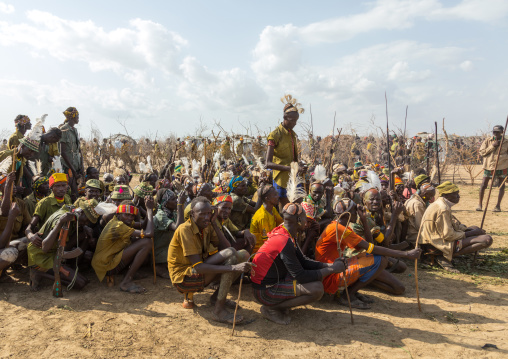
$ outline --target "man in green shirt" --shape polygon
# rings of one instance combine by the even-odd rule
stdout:
[[[66,118],[64,124],[59,126],[62,132],[62,136],[60,140],[60,151],[63,159],[62,164],[65,173],[69,175],[69,184],[71,188],[71,195],[74,200],[77,199],[77,182],[84,174],[83,161],[81,151],[79,135],[75,126],[75,125],[79,123],[79,114],[76,108],[70,107],[63,112]]]
[[[298,162],[297,136],[293,130],[296,125],[299,118],[299,114],[305,112],[291,95],[287,95],[280,100],[285,104],[283,111],[283,122],[273,131],[267,137],[268,142],[267,146],[266,163],[267,169],[273,170],[273,185],[279,194],[280,200],[279,206],[281,208],[289,202],[287,198],[286,189],[289,176],[291,162]]]

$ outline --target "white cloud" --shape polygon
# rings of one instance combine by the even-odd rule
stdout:
[[[134,19],[129,22],[130,28],[118,28],[108,32],[91,21],[74,21],[60,18],[47,12],[33,10],[26,13],[30,23],[12,24],[5,22],[0,22],[0,45],[8,46],[19,44],[28,45],[33,52],[49,55],[63,61],[81,61],[86,62],[92,71],[112,70],[120,74],[131,71],[137,71],[149,68],[157,68],[167,74],[175,73],[178,67],[178,56],[181,48],[188,43],[179,35],[168,30],[162,25],[148,20]]]
[[[2,13],[9,14],[14,13],[15,9],[13,5],[4,3],[5,2],[0,2],[0,13]]]
[[[472,71],[474,67],[472,62],[468,60],[467,60],[463,62],[458,66],[463,70],[463,71],[468,72]]]

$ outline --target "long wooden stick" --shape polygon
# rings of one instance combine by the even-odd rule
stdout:
[[[234,313],[233,325],[232,330],[231,336],[235,335],[234,334],[236,321],[237,311],[239,307],[239,305],[241,294],[242,286],[244,275],[244,273],[241,274],[241,275],[239,287],[239,292],[238,296]]]
[[[387,99],[386,90],[385,92],[386,120],[387,121],[386,123],[387,149],[388,165],[389,173],[391,173],[391,168],[390,149],[390,144],[389,125],[388,110],[387,103]]]
[[[17,148],[15,148],[13,152],[12,168],[12,172],[16,171],[16,162]],[[16,181],[15,179],[12,183],[11,181],[11,186],[10,191],[11,189],[11,196],[10,194],[11,199],[11,203],[12,205],[13,195],[13,190],[14,184]]]
[[[155,256],[154,239],[153,237],[152,240],[152,254],[153,272],[153,283],[156,284],[156,269]]]
[[[337,246],[339,257],[339,258],[342,257],[342,252],[340,248],[340,245],[342,241],[345,232],[346,232],[349,225],[349,221],[351,217],[350,213],[348,212],[344,212],[344,213],[340,215],[337,219],[336,224],[336,233],[335,231],[336,237]],[[349,213],[349,217],[348,222],[342,235],[340,240],[339,242],[338,233],[338,228],[339,220],[345,213]],[[348,290],[347,277],[347,270],[345,270],[344,275],[344,282],[346,294],[348,301],[349,311],[350,309],[351,324],[354,325],[354,320],[353,316],[351,303],[349,294]]]
[[[504,129],[502,138],[501,139],[501,143],[500,143],[498,151],[495,165],[494,170],[492,174],[492,179],[488,194],[486,203],[482,218],[481,224],[480,228],[483,229],[483,227],[490,198],[494,181],[495,179],[497,169],[500,156],[502,148],[505,138],[506,129],[508,125],[508,115],[507,118]],[[477,256],[476,255],[477,251],[475,254],[475,258]]]
[[[438,182],[440,185],[441,181],[440,169],[439,160],[439,150],[438,139],[437,134],[438,136],[437,129],[437,120],[435,123],[435,147],[436,159],[436,163],[438,175]]]

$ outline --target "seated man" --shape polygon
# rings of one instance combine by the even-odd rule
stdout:
[[[261,313],[265,318],[279,324],[288,325],[291,320],[288,312],[291,308],[312,303],[319,300],[324,292],[323,279],[333,273],[340,273],[346,269],[343,260],[339,259],[333,263],[321,263],[305,257],[296,243],[297,235],[304,227],[306,223],[306,215],[300,204],[289,203],[284,206],[282,214],[285,222],[269,233],[268,238],[253,258],[253,268],[251,272],[251,278],[254,297],[258,302],[262,304]]]
[[[405,203],[406,212],[408,216],[408,221],[409,225],[408,227],[406,240],[411,243],[414,247],[416,243],[417,236],[420,228],[422,218],[430,202],[433,201],[436,192],[434,187],[431,184],[427,183],[421,186],[417,193],[414,193],[410,199]]]
[[[189,309],[194,308],[193,296],[195,292],[201,291],[220,274],[220,285],[211,298],[211,304],[214,305],[213,320],[233,324],[233,314],[226,310],[227,307],[234,309],[235,303],[226,299],[228,292],[234,280],[240,273],[249,271],[251,264],[247,262],[249,255],[245,250],[236,251],[232,248],[217,224],[216,219],[218,214],[205,197],[196,197],[191,203],[191,218],[177,228],[169,247],[168,254],[168,268],[172,282],[179,292],[185,295],[183,307]],[[211,243],[220,251],[214,254],[208,252]],[[236,316],[237,323],[243,322],[243,317]]]
[[[52,192],[49,196],[39,201],[35,209],[34,215],[25,232],[28,238],[32,243],[36,240],[41,240],[36,229],[42,227],[50,216],[65,205],[72,205],[71,199],[67,193],[68,189],[68,179],[66,174],[60,173],[54,173],[49,179],[49,186]]]
[[[38,177],[34,177],[32,187],[32,193],[23,199],[28,212],[31,218],[33,217],[37,204],[44,198],[50,194],[49,181],[48,177],[42,176]]]
[[[279,195],[276,189],[269,185],[261,186],[260,197],[263,204],[255,213],[251,220],[250,231],[256,238],[256,243],[252,253],[256,253],[268,238],[268,233],[272,231],[276,227],[283,223],[283,221],[277,210],[279,202]]]
[[[96,199],[97,201],[101,201],[101,192],[102,194],[101,184],[100,180],[96,179],[88,179],[85,185],[84,196],[79,198],[75,201],[74,206],[79,207],[80,202],[83,201],[87,201],[92,199]]]
[[[132,225],[139,210],[131,202],[125,201],[117,208],[116,215],[108,223],[99,237],[94,255],[92,261],[92,265],[99,280],[102,281],[106,275],[109,287],[114,286],[114,275],[119,274],[124,268],[128,267],[127,271],[120,285],[120,290],[130,293],[145,293],[146,289],[132,281],[134,276],[150,253],[152,248],[152,238],[154,233],[153,220],[153,211],[154,199],[148,194],[144,199],[147,209],[147,220],[146,231],[133,229]]]
[[[247,183],[240,175],[231,179],[228,186],[228,191],[231,195],[233,201],[233,205],[230,217],[231,221],[235,224],[235,226],[241,230],[245,229],[249,227],[250,219],[254,213],[258,210],[261,205],[262,201],[258,193],[258,197],[257,202],[250,201],[246,196],[248,191]]]
[[[371,231],[365,231],[366,240],[354,233],[351,228],[345,229],[349,218],[352,224],[357,221],[359,216],[361,222],[368,227],[366,216],[362,207],[358,206],[352,201],[348,199],[344,199],[336,203],[334,213],[339,216],[339,221],[332,221],[322,234],[316,245],[316,259],[322,262],[331,263],[342,256],[343,251],[348,247],[361,253],[347,259],[348,263],[346,272],[329,275],[322,281],[326,292],[332,294],[336,294],[334,299],[341,305],[348,306],[347,295],[345,291],[340,292],[339,288],[344,287],[347,281],[348,291],[352,307],[359,309],[370,309],[370,304],[374,301],[366,296],[358,293],[359,290],[370,284],[386,289],[393,293],[402,294],[405,289],[401,282],[396,279],[393,275],[384,270],[387,264],[387,259],[383,256],[399,257],[411,259],[419,258],[421,250],[419,249],[406,252],[394,250],[380,246],[374,246]],[[340,242],[340,254],[337,248],[337,242]]]
[[[381,196],[380,192],[376,188],[372,188],[363,193],[363,202],[367,212],[366,217],[367,229],[359,218],[352,226],[353,231],[361,237],[367,240],[366,231],[370,231],[374,240],[373,244],[399,250],[402,246],[407,247],[408,243],[398,244],[392,244],[392,240],[395,234],[394,232],[399,216],[405,207],[399,202],[394,202],[393,209],[393,214],[388,225],[386,226],[383,212]],[[391,272],[402,273],[408,268],[405,264],[397,259],[388,258],[387,270]]]
[[[442,252],[442,256],[437,259],[438,264],[446,270],[457,273],[459,272],[451,263],[453,257],[476,252],[482,249],[489,248],[492,244],[492,237],[483,230],[477,227],[467,227],[459,222],[452,214],[451,207],[460,202],[459,186],[447,181],[436,187],[441,196],[433,203],[429,206],[423,216],[420,233],[419,243],[424,244],[428,244]]]
[[[140,217],[144,220],[147,216],[147,209],[145,204],[144,199],[148,196],[152,197],[153,191],[153,187],[147,182],[142,182],[136,186],[133,190],[134,194],[132,202],[137,208],[139,212]]]
[[[60,230],[67,224],[69,229],[68,236],[69,239],[76,238],[76,230],[81,236],[80,245],[80,249],[68,258],[74,258],[83,253],[86,248],[88,243],[84,240],[89,229],[88,225],[97,221],[98,216],[94,209],[96,201],[92,202],[82,202],[79,209],[71,213],[66,205],[52,214],[40,229],[36,238],[29,244],[27,249],[28,255],[28,264],[30,267],[30,286],[32,291],[38,291],[40,288],[40,281],[44,278],[48,278],[54,280],[53,266],[59,243]],[[89,282],[87,278],[80,273],[76,274],[74,269],[66,265],[62,265],[60,271],[62,283],[68,285],[76,278],[74,287],[78,289],[84,288]],[[71,249],[69,245],[66,249]]]
[[[254,236],[250,233],[249,229],[239,230],[232,222],[229,218],[233,205],[233,201],[231,196],[227,194],[218,196],[214,199],[213,204],[216,208],[218,212],[217,219],[217,226],[219,227],[230,244],[235,250],[245,249],[247,252],[252,253],[256,240]]]

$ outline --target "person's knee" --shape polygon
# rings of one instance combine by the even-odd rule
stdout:
[[[394,296],[395,295],[401,295],[405,293],[405,286],[401,283],[394,283],[392,287]]]
[[[143,238],[138,240],[141,241],[141,245],[143,249],[147,249],[151,250],[152,246],[152,239],[150,238]]]
[[[238,263],[240,263],[248,261],[250,257],[250,253],[246,250],[245,249],[241,249],[241,250],[236,251],[236,256]]]
[[[485,235],[483,241],[482,240],[484,247],[484,248],[488,248],[489,247],[493,244],[493,240],[491,236],[489,235]]]
[[[225,258],[235,257],[237,252],[235,248],[231,247],[229,247],[221,251],[221,255]]]
[[[308,288],[311,296],[317,301],[321,299],[324,294],[324,287],[322,282],[315,282]]]
[[[9,264],[15,262],[19,254],[19,252],[16,248],[12,247],[8,247],[0,251],[0,260],[2,260],[9,263]]]
[[[381,256],[381,258],[380,269],[383,270],[387,267],[388,263],[388,260],[385,256]]]

